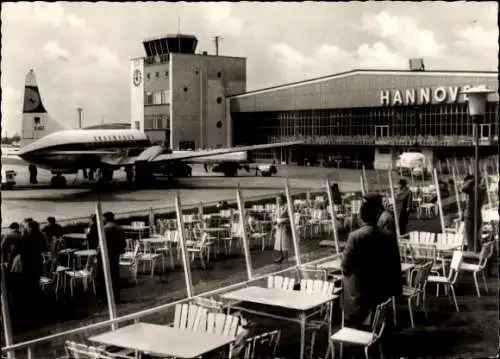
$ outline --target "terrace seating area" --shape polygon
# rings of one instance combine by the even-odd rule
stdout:
[[[330,251],[316,260],[304,261],[297,259],[295,265],[282,267],[272,264],[278,270],[209,295],[199,295],[165,307],[164,311],[170,313],[151,320],[138,318],[122,320],[118,329],[109,331],[109,325],[77,338],[70,338],[65,341],[66,358],[324,358],[361,352],[370,357],[393,352],[391,338],[430,326],[438,308],[444,308],[439,294],[442,287],[450,300],[449,308],[456,316],[464,309],[460,297],[469,284],[478,301],[489,299],[488,272],[498,248],[498,217],[490,213],[496,209],[485,204],[482,224],[481,251],[472,254],[466,246],[463,221],[456,220],[449,227],[429,230],[424,226],[442,215],[458,217],[446,200],[453,201],[454,195],[441,196],[427,222],[418,221],[425,216],[415,211],[416,220],[407,234],[398,237],[404,286],[402,295],[379,304],[366,332],[344,326],[342,270],[342,253],[334,254],[324,246],[330,246],[336,231],[342,248],[347,234],[360,226],[359,209],[362,201],[359,193],[345,193],[341,205],[331,205],[324,191],[311,192],[291,196],[292,218],[300,250],[311,247],[316,251]],[[126,251],[120,257],[120,279],[133,287],[158,277],[176,276],[184,261],[182,243],[191,269],[206,277],[230,260],[241,262],[245,255],[245,241],[249,246],[252,258],[273,251],[277,206],[272,198],[262,203],[244,203],[244,222],[242,227],[241,212],[236,203],[209,210],[183,210],[180,221],[171,214],[166,216],[154,215],[145,220],[135,220],[121,226],[128,237]],[[83,295],[95,296],[98,278],[96,274],[98,250],[90,248],[85,233],[67,233],[56,254],[43,253],[44,274],[40,280],[40,287],[55,303]],[[416,189],[423,201],[416,201],[419,209],[439,188]],[[385,207],[392,210],[394,201],[390,191],[383,192]],[[473,281],[464,280],[468,275]]]

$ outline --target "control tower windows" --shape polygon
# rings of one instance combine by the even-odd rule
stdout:
[[[153,93],[151,92],[147,92],[145,95],[145,104],[148,105],[152,105],[153,103]]]

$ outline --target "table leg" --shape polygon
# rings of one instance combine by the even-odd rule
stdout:
[[[305,342],[306,322],[306,313],[301,311],[300,316],[301,335],[300,344],[300,357],[298,358],[302,359],[304,358],[305,346]]]

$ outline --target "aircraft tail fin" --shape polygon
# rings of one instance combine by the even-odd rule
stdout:
[[[25,78],[24,98],[23,105],[22,124],[21,147],[22,147],[51,133],[64,130],[64,127],[52,118],[50,116],[44,107],[36,80],[35,74],[32,68],[27,74]]]

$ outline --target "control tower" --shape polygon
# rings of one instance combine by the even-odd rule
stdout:
[[[143,41],[143,44],[147,57],[157,56],[164,55],[171,53],[194,54],[198,43],[196,36],[191,35],[179,34],[174,35],[168,35],[147,39]]]
[[[196,36],[184,34],[174,34],[145,39],[143,45],[146,56],[131,60],[131,116],[132,128],[144,131],[153,143],[162,143],[172,148],[180,150],[223,147],[231,145],[232,137],[231,123],[227,122],[227,106],[226,97],[234,94],[246,92],[246,58],[212,55],[205,51],[197,51],[198,40]]]

